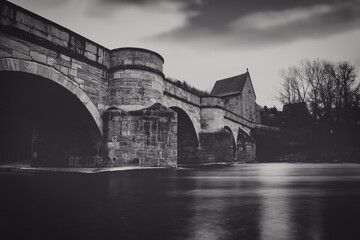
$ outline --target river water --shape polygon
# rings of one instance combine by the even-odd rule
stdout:
[[[193,169],[161,169],[109,172],[93,174],[55,172],[0,172],[1,202],[0,208],[1,236],[12,236],[4,239],[153,239],[159,240],[184,239],[236,239],[283,240],[302,239],[360,239],[360,164],[309,164],[270,163],[266,164],[241,164],[232,166],[212,167]]]

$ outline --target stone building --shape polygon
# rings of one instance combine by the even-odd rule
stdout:
[[[216,82],[211,92],[211,95],[219,97],[223,99],[225,104],[225,108],[251,121],[256,123],[260,123],[260,113],[256,103],[256,96],[248,70],[246,73],[228,78],[216,81]]]
[[[250,74],[247,69],[247,72],[239,75],[216,81],[216,82],[211,92],[211,95],[219,97],[224,101],[224,107],[234,113],[240,116],[245,119],[258,124],[260,123],[260,114],[259,109],[256,103],[256,96],[251,79]],[[250,136],[244,132],[240,130],[238,134],[237,145],[234,149],[237,149],[234,154],[236,159],[242,161],[247,161],[255,159],[255,154],[256,150],[255,145],[255,140]]]

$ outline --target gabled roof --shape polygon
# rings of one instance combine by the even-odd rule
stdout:
[[[216,82],[212,90],[210,95],[222,97],[223,96],[231,95],[236,94],[242,92],[246,80],[249,75],[248,71],[246,73],[228,78],[216,81]]]

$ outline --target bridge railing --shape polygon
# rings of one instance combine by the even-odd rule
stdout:
[[[180,87],[173,83],[169,80],[165,79],[164,82],[164,93],[169,95],[177,99],[181,100],[197,107],[200,107],[201,101],[201,97],[185,89]]]
[[[275,127],[268,126],[253,122],[225,108],[224,103],[222,98],[215,96],[207,96],[201,97],[194,94],[187,90],[180,87],[168,80],[164,80],[164,93],[172,97],[190,104],[200,108],[218,108],[224,110],[224,116],[225,118],[235,122],[249,128],[252,128],[275,131],[279,131],[279,128]]]
[[[235,113],[234,113],[227,109],[225,109],[225,115],[224,117],[228,119],[236,122],[244,126],[254,129],[260,129],[274,131],[279,131],[280,129],[281,128],[271,126],[261,125],[263,124],[253,122]]]

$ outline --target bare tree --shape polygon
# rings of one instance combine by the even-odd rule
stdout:
[[[291,66],[286,70],[282,70],[280,75],[282,79],[281,86],[275,98],[284,104],[303,102],[308,103],[314,119],[327,119],[332,122],[335,118],[338,121],[348,121],[350,118],[350,108],[359,103],[360,98],[359,90],[359,86],[356,86],[356,81],[357,72],[354,66],[347,62],[340,62],[335,64],[327,60],[319,60],[321,59],[310,60],[306,59],[301,61],[298,66]]]
[[[321,151],[331,152],[332,151],[351,151],[360,147],[356,139],[360,139],[360,84],[357,83],[357,71],[354,65],[347,62],[342,62],[334,63],[327,60],[316,59],[314,60],[302,60],[299,65],[290,67],[286,70],[281,70],[281,86],[276,97],[283,104],[306,102],[308,107],[310,107],[310,112],[313,119],[305,130],[309,132],[307,140],[310,142],[308,147],[311,151],[321,153]],[[302,121],[297,119],[295,121]]]
[[[335,81],[336,89],[335,93],[336,95],[336,100],[335,105],[337,117],[338,122],[342,122],[347,123],[350,119],[350,109],[355,102],[359,92],[359,89],[355,82],[357,74],[355,66],[347,62],[339,62],[333,71],[333,76]]]
[[[285,104],[301,102],[306,102],[308,97],[307,90],[308,92],[309,84],[306,80],[306,78],[303,73],[303,69],[295,66],[291,66],[286,70],[282,70],[280,74],[282,80],[281,84],[281,88],[275,98],[279,100],[281,103]]]
[[[333,102],[334,96],[334,81],[331,73],[334,66],[334,64],[326,60],[321,60],[317,59],[312,61],[308,60],[304,60],[304,64],[306,71],[306,78],[310,85],[309,96],[311,111],[315,119],[318,119],[322,116],[327,115],[331,115],[331,110]]]

